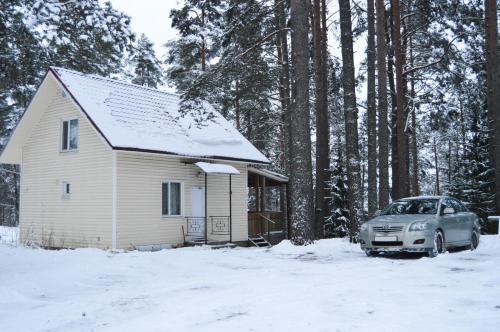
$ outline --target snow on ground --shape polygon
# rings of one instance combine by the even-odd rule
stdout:
[[[313,246],[295,247],[285,242],[271,249],[247,248],[212,250],[205,248],[174,249],[151,253],[141,252],[115,253],[93,249],[52,251],[0,245],[0,331],[290,331],[500,331],[500,237],[484,236],[478,250],[444,254],[436,258],[367,258],[357,246],[340,239],[320,241]]]
[[[12,227],[0,226],[0,245],[12,245],[16,246],[18,245],[19,233],[19,228],[15,227]]]

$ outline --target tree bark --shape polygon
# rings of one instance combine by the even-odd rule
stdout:
[[[400,18],[400,11],[399,0],[392,0],[393,30],[393,42],[395,58],[396,84],[396,100],[397,104],[396,121],[397,152],[398,170],[399,184],[395,191],[397,199],[398,198],[409,196],[408,162],[407,139],[405,133],[406,117],[404,95],[403,62],[403,56],[401,46],[401,33],[400,29],[401,25]]]
[[[313,26],[314,54],[315,91],[316,139],[316,174],[315,199],[316,207],[315,230],[315,239],[323,238],[324,234],[324,222],[328,215],[327,189],[329,178],[329,168],[330,164],[329,155],[329,120],[327,95],[328,87],[327,83],[328,79],[327,74],[327,55],[326,28],[322,23],[322,16],[326,9],[322,4],[324,0],[314,0],[313,5]]]
[[[355,73],[353,51],[353,43],[351,13],[350,0],[339,0],[341,37],[343,73],[345,127],[347,177],[348,183],[348,204],[350,216],[350,237],[352,242],[354,240],[358,230],[358,215],[360,208],[360,162],[358,140],[358,117],[355,88]]]
[[[436,174],[435,177],[435,193],[436,195],[440,195],[440,185],[439,168],[438,161],[437,148],[436,139],[435,137],[433,142],[434,154],[435,170]]]
[[[367,64],[367,118],[368,144],[368,213],[370,217],[373,216],[377,209],[377,135],[377,131],[375,82],[375,25],[374,0],[367,0],[368,28]]]
[[[500,106],[498,103],[500,90],[498,86],[498,56],[497,47],[498,42],[496,0],[484,0],[485,22],[485,33],[486,61],[487,117],[489,132],[489,148],[490,160],[495,170],[495,208],[497,216],[500,212],[500,147],[500,134],[500,116],[497,115]]]
[[[275,0],[275,11],[276,27],[282,31],[276,35],[276,43],[279,66],[279,88],[281,107],[282,111],[281,116],[281,122],[280,131],[281,136],[280,149],[280,158],[281,166],[287,173],[287,164],[289,159],[288,152],[291,143],[289,139],[290,125],[290,75],[288,43],[288,33],[286,29],[286,23],[285,2],[281,0]]]
[[[377,45],[377,69],[378,91],[378,113],[379,117],[378,130],[379,164],[379,177],[378,208],[382,209],[389,204],[389,174],[388,170],[389,164],[389,153],[388,149],[389,139],[389,135],[387,113],[387,75],[386,58],[387,54],[386,47],[386,25],[384,0],[376,0],[376,12],[377,18],[376,23]]]
[[[388,58],[387,69],[391,99],[391,110],[390,119],[391,135],[390,139],[391,153],[391,172],[392,170],[391,179],[391,197],[394,199],[397,195],[397,191],[399,187],[399,177],[398,156],[397,133],[396,121],[397,119],[397,102],[396,91],[394,79],[394,61],[393,30],[394,32],[393,23],[392,8],[387,14],[388,27],[386,35],[387,45],[390,45],[387,57]]]
[[[312,178],[311,144],[310,127],[309,92],[309,51],[308,47],[309,19],[309,1],[297,0],[291,0],[290,14],[292,53],[292,93],[291,116],[291,141],[292,139],[290,166],[290,201],[291,239],[293,243],[301,245],[311,243],[314,239],[313,225],[314,217],[314,204]]]
[[[416,118],[415,95],[415,74],[416,73],[412,72],[410,78],[410,97],[411,99],[409,104],[411,105],[410,111],[411,113],[411,144],[412,170],[411,181],[412,195],[417,197],[420,193],[419,178],[418,151],[417,138],[417,123]],[[413,33],[411,33],[409,37],[409,52],[410,68],[414,68],[413,43]],[[413,24],[412,17],[408,17],[409,23],[409,31],[413,31]],[[407,2],[411,11],[413,9],[412,5],[412,1]]]

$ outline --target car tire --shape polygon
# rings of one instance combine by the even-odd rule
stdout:
[[[476,231],[473,231],[471,235],[470,245],[469,247],[471,251],[476,250],[479,244],[479,237]]]
[[[433,244],[434,242],[434,244],[432,249],[428,251],[428,256],[432,258],[433,258],[444,252],[444,238],[442,232],[438,230],[438,231],[435,232]]]
[[[367,257],[373,257],[378,256],[379,253],[378,252],[366,249],[367,250],[364,250],[365,253]]]

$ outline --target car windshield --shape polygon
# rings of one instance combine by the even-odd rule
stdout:
[[[400,215],[409,214],[413,215],[418,214],[436,214],[438,206],[439,200],[437,199],[412,199],[410,200],[403,200],[395,201],[382,211],[381,215]]]

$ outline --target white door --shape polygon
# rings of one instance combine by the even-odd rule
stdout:
[[[205,213],[205,189],[200,187],[191,187],[191,219],[189,227],[190,227],[190,232],[194,234],[198,234],[204,236],[205,230],[205,219],[204,221]]]

